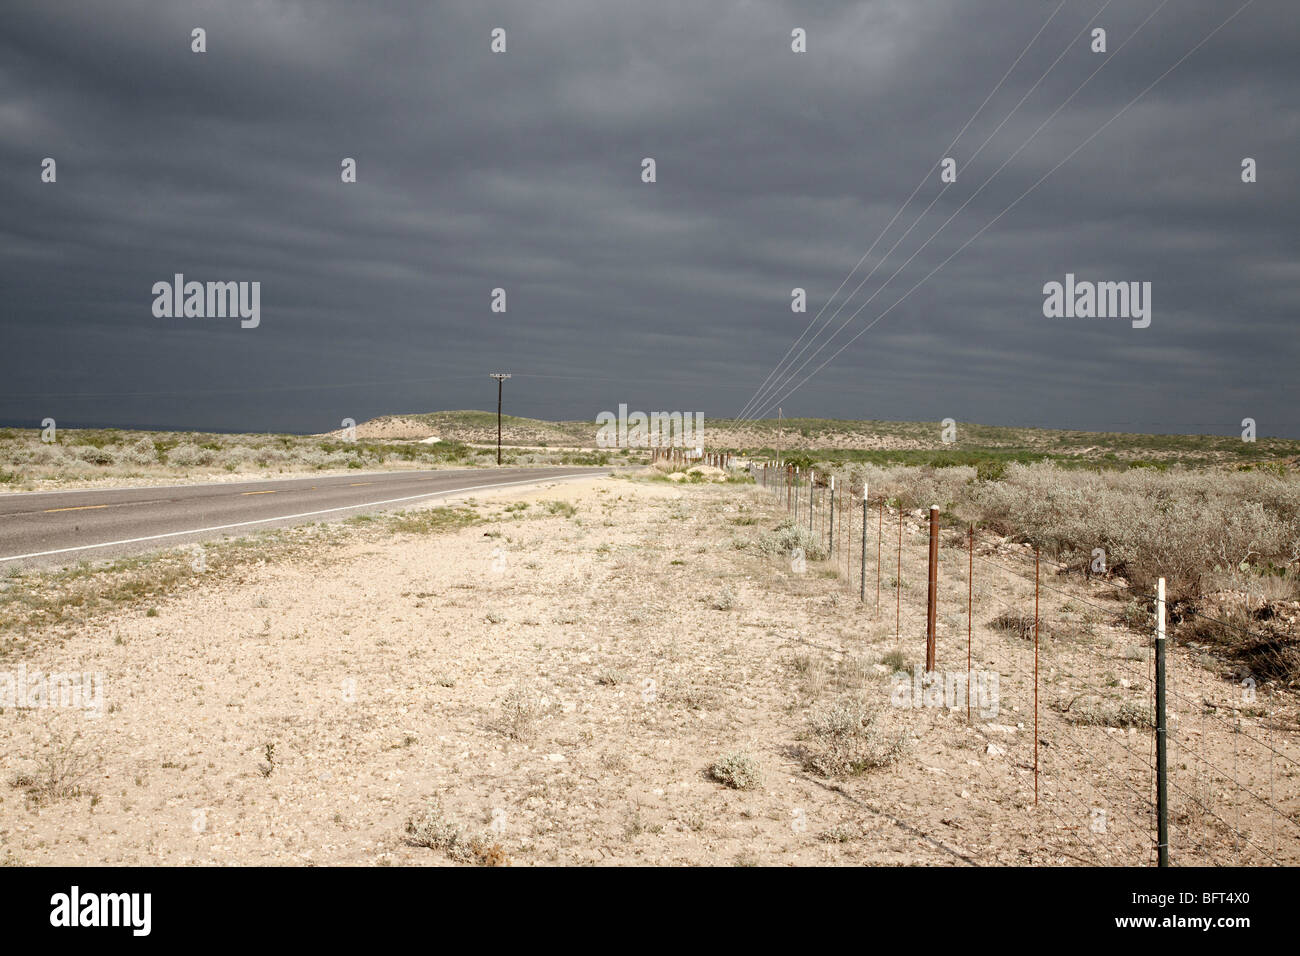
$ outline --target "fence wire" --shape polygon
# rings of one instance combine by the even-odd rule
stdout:
[[[1021,741],[1016,758],[1033,769],[1037,804],[1084,855],[1073,858],[1107,865],[1157,862],[1156,683],[1154,645],[1156,592],[1061,563],[963,527],[938,528],[937,594],[936,649],[941,652],[936,670],[965,661],[968,715],[975,662],[993,665],[1010,686],[999,687],[1003,700],[1037,725],[1027,745],[1020,733],[998,735]],[[1276,697],[1251,708],[1215,703],[1194,691],[1194,681],[1206,678],[1173,633],[1166,659],[1171,861],[1191,863],[1283,865],[1300,861],[1300,812],[1280,805],[1277,788],[1287,790],[1281,803],[1300,804],[1295,782],[1300,763],[1294,733],[1279,741]],[[913,634],[917,610],[914,584],[929,584],[929,555],[915,553],[918,540],[929,545],[924,521],[854,483],[812,471],[762,463],[749,466],[757,484],[811,534],[827,555],[825,562],[876,625],[893,610],[889,631],[915,671],[924,664],[925,643]],[[1183,603],[1176,607],[1177,620],[1197,618],[1230,632],[1266,642],[1270,637]],[[1028,787],[993,773],[994,763],[981,759],[982,784],[1003,798],[1026,799]],[[1138,645],[1106,654],[1094,633],[1102,625]],[[1134,603],[1152,612],[1147,633],[1135,633],[1124,611]],[[991,748],[1003,749],[982,724],[970,722]],[[1080,584],[1070,587],[1069,576],[1083,571]],[[1252,734],[1242,718],[1261,721]]]

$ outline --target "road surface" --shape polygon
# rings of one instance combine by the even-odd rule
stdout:
[[[269,528],[345,518],[368,511],[404,508],[419,505],[433,498],[502,487],[521,486],[609,473],[609,468],[555,467],[420,471],[158,487],[0,495],[0,568],[68,566],[83,561],[118,557],[207,540],[238,536]]]

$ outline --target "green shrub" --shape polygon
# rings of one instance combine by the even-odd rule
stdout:
[[[710,766],[708,773],[710,778],[731,788],[741,790],[755,789],[761,785],[761,773],[753,758],[743,753],[733,753],[725,756]]]
[[[786,556],[792,555],[796,549],[802,549],[805,558],[811,560],[825,560],[827,556],[824,542],[804,524],[789,520],[784,522],[773,531],[762,535],[758,542],[759,549],[765,553]]]

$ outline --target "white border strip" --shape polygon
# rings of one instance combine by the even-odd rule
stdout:
[[[607,476],[611,472],[587,472],[578,474],[550,477],[538,477],[515,481],[444,490],[415,495],[306,512],[166,533],[100,543],[4,557],[0,557],[0,562],[5,562],[116,546],[188,535],[198,534],[279,521],[291,520],[350,510],[480,490],[526,484],[543,484],[554,481]]]
[[[340,470],[336,473],[283,475],[246,478],[241,476],[239,480],[225,481],[201,481],[179,484],[151,485],[133,485],[113,487],[92,487],[26,491],[0,490],[0,503],[7,498],[31,497],[64,494],[110,494],[154,490],[199,489],[228,489],[244,486],[279,484],[304,481],[329,481],[333,479],[374,476],[404,476],[449,475],[469,473],[480,469],[462,468],[434,469]]]

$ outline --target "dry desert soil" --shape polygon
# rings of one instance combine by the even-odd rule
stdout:
[[[860,601],[860,519],[850,526],[853,554],[804,564],[762,545],[785,517],[784,503],[749,484],[674,484],[636,474],[486,494],[461,504],[475,520],[434,532],[337,527],[322,544],[186,578],[151,598],[116,604],[71,625],[36,627],[0,669],[102,673],[104,713],[7,707],[0,717],[0,857],[9,864],[564,865],[1010,865],[1150,864],[1153,854],[1149,634],[1120,618],[1120,605],[1080,579],[1046,574],[1040,600],[1038,748],[1035,743],[1033,637],[1005,623],[1004,611],[1033,615],[1032,559],[998,539],[980,539],[968,593],[966,547],[952,539],[942,548],[938,670],[967,673],[967,593],[973,596],[970,669],[999,675],[997,711],[926,705],[929,689],[901,701],[893,672],[920,664],[925,641],[926,541],[919,516],[887,511],[869,516],[866,602]],[[1172,652],[1172,851],[1176,863],[1300,864],[1300,747],[1294,699],[1263,688],[1252,702],[1213,664],[1179,647]],[[880,606],[876,604],[878,527],[883,527]]]

